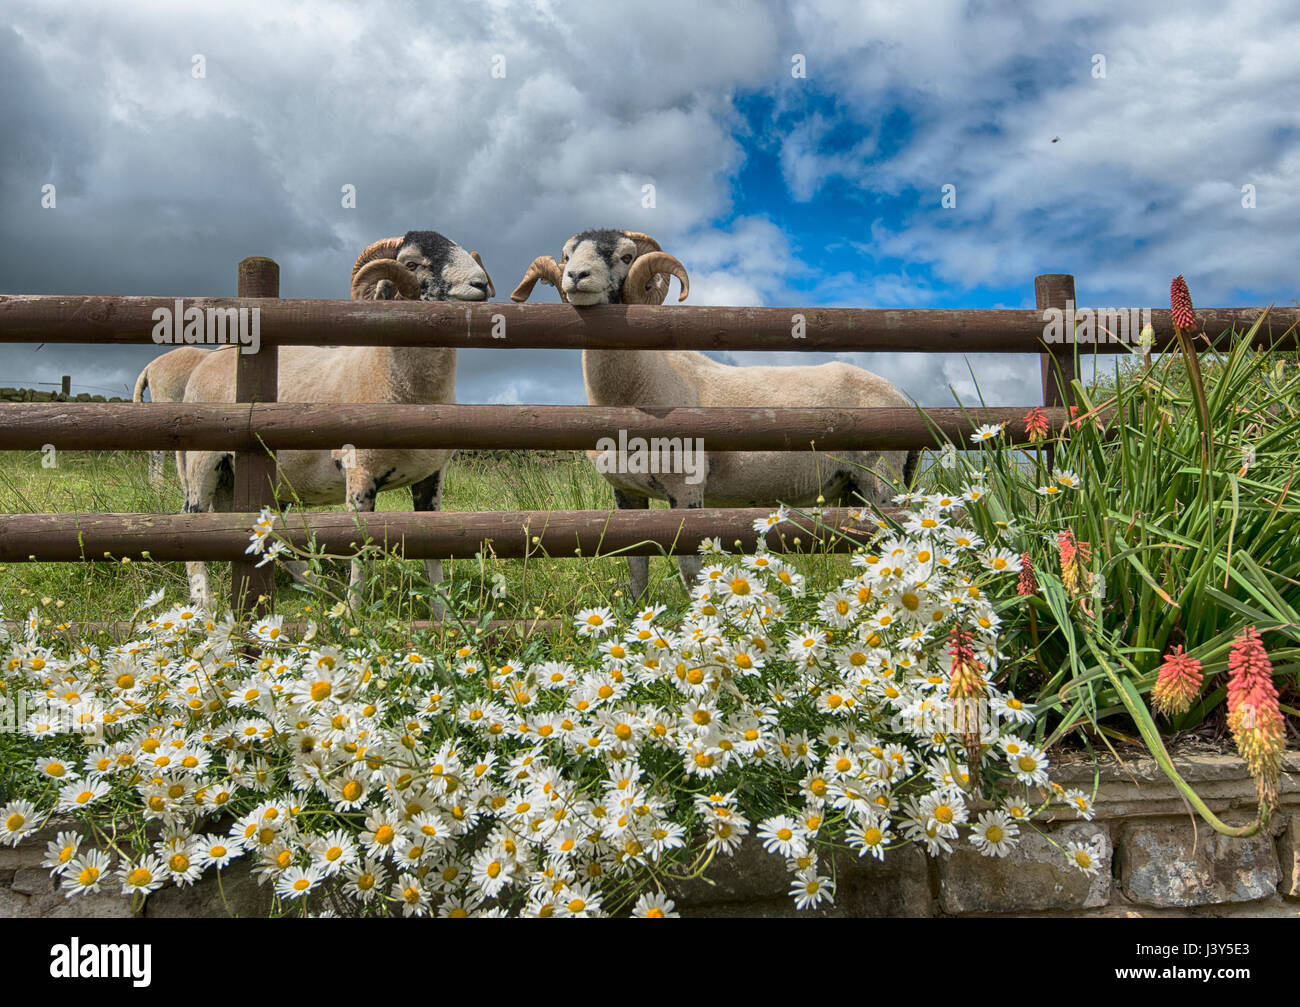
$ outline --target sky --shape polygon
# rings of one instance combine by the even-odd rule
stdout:
[[[533,3],[235,0],[212,3],[5,1],[0,22],[0,293],[231,296],[239,258],[268,254],[280,264],[282,297],[346,298],[352,260],[369,241],[414,229],[434,229],[481,253],[503,301],[535,255],[557,254],[568,235],[597,226],[649,231],[689,269],[692,304],[795,306],[1032,308],[1036,273],[1074,273],[1081,306],[1163,307],[1172,275],[1184,274],[1198,307],[1296,304],[1295,241],[1300,232],[1300,6],[1289,1],[1012,4],[956,0],[763,2],[664,0],[648,5],[537,0]],[[1039,401],[1037,357],[939,354],[839,354],[890,379],[923,406]],[[581,403],[585,399],[576,351],[461,351],[456,395],[461,402]],[[0,346],[0,385],[32,386],[71,373],[74,391],[126,396],[157,346]],[[735,352],[718,357],[736,363],[815,363],[829,354]],[[557,300],[554,289],[539,286],[534,300]],[[355,207],[344,206],[343,186],[355,186]]]

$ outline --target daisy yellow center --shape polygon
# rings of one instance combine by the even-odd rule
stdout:
[[[79,873],[78,877],[79,883],[86,887],[92,885],[97,881],[100,872],[98,868],[93,866],[87,866]]]
[[[990,825],[986,831],[985,836],[988,842],[996,844],[1001,842],[1004,836],[1004,831],[1000,826],[994,825]]]
[[[872,846],[877,845],[883,840],[883,832],[878,828],[873,826],[865,830],[863,837],[865,843]]]
[[[188,870],[190,865],[189,857],[182,853],[177,853],[172,855],[168,862],[171,870],[177,873],[182,873]]]
[[[750,593],[750,586],[748,580],[742,577],[738,577],[733,579],[730,586],[733,594],[740,595],[746,595]]]

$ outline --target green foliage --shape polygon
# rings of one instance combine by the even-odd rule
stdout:
[[[981,475],[988,492],[983,506],[971,507],[971,521],[989,538],[1003,521],[1020,530],[1019,547],[1031,556],[1041,591],[1033,597],[1008,599],[1003,616],[1017,625],[1022,659],[1011,678],[1014,688],[1038,693],[1052,741],[1083,723],[1094,724],[1126,707],[1106,667],[1117,669],[1143,694],[1151,688],[1164,655],[1178,643],[1202,663],[1208,685],[1202,700],[1171,726],[1193,728],[1220,706],[1230,644],[1244,625],[1255,625],[1265,636],[1282,688],[1300,668],[1300,501],[1295,485],[1300,434],[1300,371],[1250,346],[1260,322],[1221,350],[1201,350],[1205,400],[1181,353],[1168,353],[1148,366],[1129,360],[1101,384],[1072,383],[1078,414],[1067,430],[1023,453],[990,442],[980,451],[959,453],[955,469],[932,468],[941,486],[953,492]],[[1064,584],[1058,536],[1067,531],[1085,545],[1077,584]]]

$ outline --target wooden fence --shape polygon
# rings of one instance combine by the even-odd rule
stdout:
[[[675,306],[603,306],[578,309],[566,304],[371,302],[278,299],[278,266],[267,258],[249,258],[238,264],[238,298],[184,298],[186,308],[260,308],[260,352],[238,355],[236,404],[0,404],[0,450],[80,449],[235,451],[235,512],[230,514],[0,514],[0,561],[201,560],[233,562],[233,605],[238,610],[271,593],[271,567],[256,568],[244,553],[254,513],[273,502],[271,450],[394,447],[582,450],[622,429],[630,437],[703,437],[707,450],[895,450],[936,446],[948,438],[961,442],[980,423],[1005,423],[1014,441],[1025,437],[1022,415],[1043,404],[1055,430],[1066,420],[1070,381],[1077,373],[1076,346],[1043,344],[1044,310],[1074,302],[1074,277],[1064,273],[1035,277],[1036,310],[761,308]],[[336,404],[276,403],[278,345],[434,346],[501,349],[550,348],[1040,353],[1042,360],[1042,402],[992,409],[638,408],[543,406]],[[502,558],[544,552],[552,557],[693,552],[704,536],[755,545],[752,521],[769,510],[707,508],[693,511],[400,513],[295,515],[280,527],[298,545],[311,534],[329,551],[346,553],[368,538],[400,549],[411,558],[470,557],[488,541]],[[175,298],[78,296],[0,296],[0,342],[151,344],[155,309],[174,307]],[[1209,340],[1251,325],[1261,308],[1198,310],[1198,321]],[[813,538],[844,549],[844,528],[870,534],[841,510],[827,513],[824,529],[800,530],[803,547]],[[1156,352],[1177,345],[1169,310],[1150,310]],[[1273,310],[1261,346],[1300,321],[1300,309]],[[1129,352],[1129,344],[1102,341],[1077,347],[1080,354]],[[780,527],[767,533],[767,544],[776,551],[791,546]],[[800,339],[793,336],[796,315],[802,318]]]

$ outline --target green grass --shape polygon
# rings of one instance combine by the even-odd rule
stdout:
[[[43,468],[40,452],[0,452],[0,512],[179,512],[183,498],[169,456],[166,483],[157,490],[149,485],[144,452],[60,452],[57,468]],[[456,560],[445,563],[446,588],[475,610],[488,607],[497,618],[569,617],[588,605],[628,606],[626,563],[622,557],[499,559],[488,556],[481,560]],[[0,605],[8,619],[23,618],[34,604],[51,623],[126,619],[150,592],[165,587],[168,603],[179,603],[189,595],[183,563],[0,563]],[[535,454],[513,451],[502,456],[460,455],[448,467],[443,505],[446,511],[612,509],[612,492],[584,455],[573,453]],[[370,565],[367,581],[368,612],[402,620],[429,618],[429,597],[422,563],[387,558]],[[276,574],[275,611],[289,618],[314,618],[321,612],[321,597],[304,591],[282,571]],[[687,596],[677,577],[674,560],[652,556],[648,602],[684,607]],[[799,557],[799,567],[812,584],[835,584],[848,570],[847,557],[824,554]],[[381,511],[410,511],[410,493],[404,489],[380,494],[376,508]],[[218,598],[229,597],[229,564],[209,564]],[[347,564],[327,561],[325,574],[346,583]],[[506,578],[505,598],[491,597],[493,574]]]

